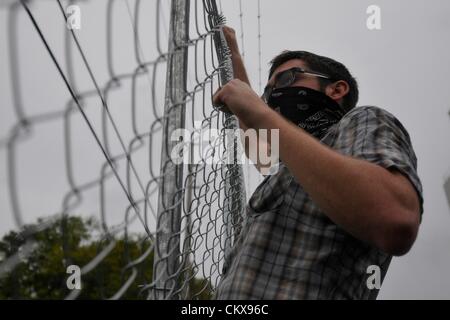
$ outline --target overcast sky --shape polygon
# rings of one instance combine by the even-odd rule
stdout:
[[[360,105],[375,105],[394,113],[409,131],[418,160],[418,172],[424,188],[424,215],[418,238],[412,250],[405,256],[393,259],[380,294],[379,299],[450,299],[450,211],[443,187],[445,179],[450,177],[450,95],[448,76],[450,72],[450,19],[450,2],[446,0],[387,0],[383,1],[349,0],[279,1],[261,0],[262,67],[263,87],[270,59],[284,49],[306,50],[328,56],[344,63],[358,80],[360,87]],[[31,223],[36,217],[60,211],[61,200],[68,190],[65,174],[63,122],[58,121],[35,127],[32,138],[23,142],[18,150],[19,186],[25,220]],[[20,32],[18,57],[22,74],[23,103],[28,114],[37,114],[47,111],[61,110],[68,99],[67,92],[35,33],[25,15],[19,17]],[[100,84],[107,80],[106,52],[104,40],[104,0],[82,6],[82,27],[79,34]],[[7,10],[0,8],[0,51],[0,103],[1,107],[0,128],[1,141],[8,135],[14,119],[9,71]],[[86,181],[99,173],[103,159],[81,118],[73,121],[74,153],[79,155],[74,164],[78,182]],[[257,0],[243,0],[245,59],[254,89],[259,92],[258,80]],[[114,49],[117,73],[128,71],[135,67],[132,32],[125,5],[116,14]],[[32,6],[36,16],[59,58],[64,62],[63,30],[54,26],[61,23],[58,10],[53,3],[42,1],[42,7]],[[7,153],[3,147],[0,152],[0,234],[14,227],[7,188]],[[146,58],[155,57],[153,0],[144,5],[149,18],[143,21],[140,29],[149,30],[148,34],[141,31],[142,45]],[[129,126],[130,116],[128,112],[121,113],[120,106],[129,105],[129,94],[118,94],[111,99],[111,109],[120,117],[119,126],[125,137],[133,135]],[[222,0],[221,5],[228,22],[240,35],[239,0]],[[123,218],[123,208],[113,206],[119,199],[126,202],[119,189],[111,189],[108,213],[111,224]],[[84,194],[83,205],[78,207],[79,213],[98,214],[98,194],[96,190]],[[381,30],[367,30],[367,6],[376,4],[381,8]],[[80,69],[77,73],[77,83],[80,90],[92,87],[86,72]],[[261,179],[253,169],[246,176],[249,195]],[[144,101],[148,96],[148,79],[142,79],[137,96]],[[98,112],[89,111],[94,124],[99,124],[102,115]],[[162,28],[161,32],[164,43],[167,29]],[[112,148],[118,148],[118,142],[113,139]],[[162,7],[168,13],[168,1]],[[145,160],[141,163],[136,165],[145,167]],[[159,150],[160,145],[156,143],[155,150]]]

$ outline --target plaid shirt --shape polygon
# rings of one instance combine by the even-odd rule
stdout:
[[[267,176],[255,191],[246,207],[246,215],[241,233],[230,252],[225,258],[223,274],[216,292],[216,299],[375,299],[379,293],[377,289],[370,290],[366,283],[369,276],[367,269],[370,265],[380,266],[382,282],[386,273],[392,257],[373,246],[355,238],[329,219],[310,198],[282,162],[276,174]],[[405,175],[416,189],[420,199],[420,213],[423,213],[422,187],[417,172],[417,162],[408,133],[399,121],[392,114],[380,108],[367,106],[353,109],[327,131],[320,141],[338,152],[374,163],[385,168],[395,168]],[[353,195],[348,194],[349,201]]]

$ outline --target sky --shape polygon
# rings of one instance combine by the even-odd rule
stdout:
[[[397,117],[409,132],[418,161],[418,173],[424,189],[424,213],[417,240],[408,255],[393,258],[378,299],[450,299],[450,207],[444,191],[444,182],[450,175],[450,91],[448,85],[450,46],[448,34],[450,30],[450,2],[443,0],[349,0],[279,1],[261,0],[261,60],[258,52],[257,0],[244,0],[242,4],[245,63],[254,89],[260,93],[258,65],[261,61],[263,87],[268,70],[268,62],[284,49],[306,50],[333,58],[345,64],[360,83],[360,105],[373,105],[386,109]],[[39,216],[60,210],[61,200],[68,191],[65,170],[63,123],[57,121],[33,127],[33,139],[24,139],[17,151],[18,183],[22,209],[26,221],[32,221]],[[27,115],[58,110],[67,103],[68,97],[60,78],[25,15],[20,14],[18,20],[20,26],[18,42],[23,102]],[[100,18],[104,12],[104,0],[82,6],[82,28],[78,34],[100,84],[108,79],[106,62],[105,23]],[[79,116],[74,116],[71,126],[75,159],[73,164],[78,183],[87,182],[101,170],[102,156],[83,121]],[[12,85],[9,75],[11,57],[8,50],[7,11],[0,6],[0,70],[6,70],[0,74],[1,98],[0,141],[7,137],[14,119],[12,104]],[[135,65],[132,32],[125,5],[114,13],[114,32],[113,47],[116,73],[126,72]],[[55,27],[61,20],[57,8],[49,2],[44,1],[32,7],[58,58],[65,64],[63,30]],[[8,192],[7,152],[0,147],[0,235],[14,227]],[[154,1],[147,1],[142,9],[149,19],[141,18],[141,30],[142,49],[146,58],[155,57]],[[113,92],[110,97],[112,114],[117,117],[119,128],[125,137],[131,136],[129,112],[123,112],[121,107],[129,104],[129,94]],[[107,200],[108,222],[114,224],[122,218],[123,208],[115,204],[127,202],[119,189],[111,187]],[[229,26],[234,27],[240,38],[241,32],[238,0],[222,0],[220,4]],[[84,194],[83,204],[77,209],[87,215],[98,212],[98,193],[94,190]],[[368,30],[366,23],[369,16],[366,11],[370,5],[377,5],[381,11],[381,30]],[[260,175],[251,167],[246,174],[247,197],[261,181]],[[77,87],[82,91],[92,87],[87,73],[82,67],[76,70]],[[138,81],[138,101],[148,99],[148,79],[143,78]],[[96,128],[100,128],[101,114],[89,107],[88,114]],[[166,43],[167,21],[162,21],[161,42]],[[117,139],[112,138],[110,142],[112,150],[120,150]],[[136,160],[139,169],[146,165],[137,155]],[[87,105],[98,103],[93,97],[86,100]],[[123,83],[123,92],[129,92],[129,83]],[[168,2],[163,2],[163,11],[169,12]],[[81,65],[80,57],[75,57],[75,65]],[[160,145],[156,140],[154,148],[160,151]],[[163,85],[158,84],[158,92],[163,92]],[[138,126],[146,126],[139,118]],[[163,96],[159,93],[157,98],[162,102]],[[150,112],[142,107],[141,113]],[[192,73],[187,77],[192,81]]]

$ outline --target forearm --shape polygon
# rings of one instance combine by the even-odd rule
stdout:
[[[324,145],[301,129],[288,122],[275,112],[270,109],[260,113],[260,115],[251,127],[271,129],[279,128],[280,140],[279,150],[281,158],[295,178],[324,213],[333,221],[355,237],[370,243],[380,246],[385,244],[380,244],[384,239],[399,236],[394,233],[399,230],[390,226],[398,227],[398,223],[391,223],[395,217],[402,216],[398,213],[407,209],[401,205],[405,201],[398,192],[399,188],[393,183],[388,170],[365,161],[343,155]]]
[[[251,87],[250,81],[246,71],[242,57],[239,53],[235,52],[232,51],[232,57],[231,57],[233,69],[234,77],[246,83]]]
[[[247,157],[253,161],[257,170],[261,172],[263,168],[266,168],[267,166],[262,165],[260,161],[259,162],[258,149],[268,150],[266,151],[270,154],[270,144],[266,142],[261,140],[258,135],[258,146],[254,145],[250,145],[250,143],[245,141],[244,136],[241,135],[241,142],[244,147],[245,153]],[[238,48],[232,48],[232,61],[234,77],[246,83],[251,86],[242,57],[238,52]],[[239,120],[239,125],[241,129],[245,132],[249,129],[243,121]],[[256,158],[251,156],[252,155],[256,155]]]

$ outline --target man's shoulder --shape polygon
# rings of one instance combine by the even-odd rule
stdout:
[[[348,120],[358,118],[384,117],[392,119],[396,119],[396,117],[391,113],[385,109],[382,108],[377,106],[369,105],[365,105],[367,106],[359,106],[354,108],[345,114],[342,120]]]
[[[403,125],[397,117],[387,110],[377,106],[369,105],[364,106],[358,106],[346,113],[339,123],[339,130],[344,130],[355,127],[366,128],[372,126],[384,126],[384,127],[400,131],[404,134],[408,135],[407,131]]]

